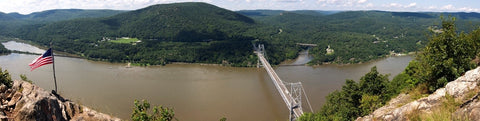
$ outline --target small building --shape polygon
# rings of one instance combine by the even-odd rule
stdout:
[[[332,50],[329,44],[326,50],[326,55],[329,55],[334,53],[334,52],[333,48]]]

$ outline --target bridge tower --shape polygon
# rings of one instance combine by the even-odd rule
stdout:
[[[266,52],[264,46],[264,44],[258,44],[258,48],[257,46],[254,46],[255,51],[256,53],[260,53],[264,55],[265,58],[267,58]],[[261,68],[259,67],[264,66],[260,61],[260,59],[258,59],[257,62],[257,68]]]
[[[301,82],[288,83],[284,82],[286,86],[287,85],[290,86],[290,94],[294,101],[291,102],[297,102],[297,104],[290,104],[291,107],[290,108],[289,107],[290,111],[289,119],[292,121],[297,120],[295,119],[299,117],[296,117],[294,113],[294,109],[296,109],[303,110],[302,105],[302,96],[308,96],[306,94],[303,87],[303,86]],[[313,111],[311,107],[310,103],[307,97],[307,102],[311,109],[313,113]]]

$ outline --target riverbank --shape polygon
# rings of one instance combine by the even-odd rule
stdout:
[[[0,37],[0,42],[8,49],[13,53],[30,54],[38,55],[43,54],[43,52],[50,48],[34,43],[30,41],[23,40],[16,38],[10,38]],[[53,47],[53,50],[56,56],[68,57],[77,58],[84,58],[79,55],[69,53],[56,50]],[[9,44],[25,44],[32,47],[26,48],[24,48],[28,50],[17,50],[9,48],[6,45]]]
[[[124,119],[129,119],[132,112],[133,100],[138,99],[146,99],[154,105],[161,105],[169,107],[174,107],[176,116],[179,120],[216,120],[220,117],[225,117],[229,120],[283,120],[288,118],[288,110],[284,110],[286,106],[263,68],[246,68],[215,66],[205,66],[198,64],[170,64],[163,66],[135,67],[127,68],[125,63],[113,63],[74,58],[58,57],[55,64],[59,92],[62,96],[95,110]],[[304,84],[304,88],[311,102],[317,102],[311,105],[315,109],[320,109],[327,94],[341,88],[347,78],[357,80],[369,71],[371,67],[376,65],[381,73],[389,73],[393,76],[401,72],[412,58],[407,56],[405,57],[393,57],[373,63],[344,66],[325,65],[317,68],[309,66],[278,66],[273,68],[284,82],[295,82],[300,81]],[[50,90],[54,89],[51,65],[43,66],[31,72],[28,64],[39,55],[13,54],[0,56],[0,67],[9,71],[13,79],[20,80],[19,75],[23,74],[32,79],[37,86]]]
[[[55,93],[50,93],[39,87],[33,84],[23,81],[14,81],[13,85],[10,89],[5,85],[2,84],[0,87],[1,104],[0,109],[0,120],[67,120],[86,120],[109,121],[120,121],[120,119],[109,115],[98,112],[87,107],[82,105],[80,105]]]
[[[376,59],[370,60],[365,62],[351,63],[338,63],[330,62],[326,62],[319,64],[313,64],[313,65],[308,63],[305,65],[308,65],[314,67],[319,67],[323,65],[327,65],[344,66],[355,65],[368,63],[372,63],[377,62],[381,60],[383,60],[387,58],[394,57],[399,57],[410,56],[414,57],[419,52],[410,52],[406,53],[395,53],[388,55],[380,57]]]
[[[284,61],[278,65],[273,65],[276,66],[303,66],[303,65],[307,66],[318,67],[322,65],[328,65],[333,64],[339,66],[355,65],[356,64],[370,63],[378,61],[389,57],[404,56],[408,56],[415,55],[415,52],[411,52],[407,54],[402,54],[396,53],[392,54],[372,60],[366,62],[352,63],[341,64],[337,63],[329,62],[325,62],[321,64],[318,64],[312,65],[308,63],[314,58],[309,55],[308,50],[306,50],[304,51],[299,52],[298,57],[294,59],[288,59]],[[128,63],[131,63],[131,66],[141,67],[158,66],[164,66],[170,64],[196,64],[208,66],[218,66],[235,67],[237,66],[233,66],[227,62],[224,63],[226,64],[204,63],[198,63],[178,62],[174,62],[166,63],[159,65],[153,65],[140,63],[122,62],[111,62],[107,60],[103,59],[89,58],[85,57],[80,54],[74,54],[55,50],[56,56],[65,57],[75,58],[86,59],[92,61],[96,61],[112,63],[125,64],[126,68]],[[48,49],[47,47],[36,44],[29,41],[23,40],[16,38],[7,38],[3,37],[5,38],[0,38],[0,42],[6,42],[13,41],[19,43],[26,44],[43,50]],[[39,52],[29,52],[17,51],[13,50],[13,53],[30,54],[42,54]],[[248,67],[256,67],[256,63],[252,63],[252,64],[245,66]]]

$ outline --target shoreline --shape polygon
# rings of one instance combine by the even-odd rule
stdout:
[[[344,64],[329,62],[325,62],[321,64],[317,64],[313,65],[306,64],[307,66],[318,67],[322,66],[323,65],[328,65],[343,66],[354,65],[359,64],[370,63],[382,60],[383,59],[385,59],[391,57],[398,57],[411,56],[415,56],[417,52],[409,52],[406,54],[390,55],[386,55],[386,56],[371,60],[363,62],[353,63],[342,63]]]
[[[193,65],[212,66],[236,67],[237,66],[232,66],[228,64],[203,63],[199,63],[179,62],[173,62],[167,63],[164,65],[153,65],[147,64],[143,65],[139,63],[123,62],[111,62],[100,59],[91,58],[87,58],[83,56],[66,52],[54,50],[54,52],[60,54],[55,56],[64,57],[82,59],[95,62],[104,62],[112,64],[124,64],[126,68],[127,66],[128,68],[127,64],[130,63],[132,64],[131,67],[139,67],[160,66],[164,66],[172,64],[175,65]],[[307,63],[305,64],[298,64],[301,65],[313,67],[319,67],[323,65],[324,65],[346,66],[359,64],[370,63],[374,62],[390,57],[397,57],[408,56],[417,55],[415,54],[419,52],[409,52],[407,53],[392,53],[379,58],[363,62],[353,63],[343,63],[325,62],[318,64],[311,65]],[[41,45],[39,45],[29,41],[23,40],[16,38],[7,38],[4,40],[0,40],[0,42],[5,42],[14,41],[20,43],[28,44],[41,49],[48,49],[48,48]],[[293,59],[288,59],[283,61],[279,64],[274,66],[285,66],[291,65],[292,61],[293,61],[297,60],[300,55],[297,58]],[[23,54],[30,54],[29,52],[25,52],[13,50],[12,51],[11,49],[12,53]],[[256,68],[256,66],[246,66],[244,67],[240,67],[243,68]]]

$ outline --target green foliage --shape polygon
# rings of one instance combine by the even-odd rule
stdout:
[[[149,112],[150,104],[145,100],[142,101],[142,103],[137,100],[134,101],[134,106],[131,118],[134,121],[170,121],[174,119],[174,114],[175,116],[173,109],[169,108],[166,108],[162,106],[154,106],[152,115],[151,113],[150,115]]]
[[[428,44],[423,50],[416,60],[418,61],[417,67],[413,67],[413,71],[417,72],[409,74],[418,80],[419,78],[420,83],[426,83],[431,93],[432,92],[439,88],[443,87],[447,82],[452,81],[467,71],[475,67],[475,65],[472,61],[478,53],[478,35],[474,32],[470,34],[467,34],[463,32],[458,33],[455,25],[455,17],[450,17],[446,19],[442,17],[442,25],[441,32],[437,32],[432,35]]]
[[[376,109],[383,105],[381,99],[379,99],[379,95],[374,95],[364,94],[363,96],[362,94],[362,99],[360,100],[361,106],[360,104],[360,109],[362,113],[361,115],[367,115],[374,111]]]
[[[398,53],[405,53],[415,51],[427,42],[424,34],[441,13],[412,13],[373,11],[357,11],[339,12],[317,11],[272,11],[266,10],[233,12],[205,3],[175,3],[171,4],[156,5],[134,11],[84,10],[71,9],[65,10],[53,10],[23,15],[13,13],[0,15],[0,35],[34,41],[36,44],[47,45],[53,41],[54,47],[65,52],[81,55],[91,59],[115,62],[130,62],[145,65],[154,65],[175,62],[194,62],[223,64],[235,66],[248,66],[254,62],[250,56],[252,49],[250,41],[256,39],[265,44],[269,61],[273,64],[278,64],[287,59],[293,59],[301,49],[295,43],[309,43],[316,44],[320,46],[311,48],[310,52],[314,58],[310,64],[320,64],[328,62],[339,63],[358,63],[384,57],[391,51]],[[478,24],[478,14],[448,13],[463,18],[457,22],[462,23],[459,30],[470,30],[472,25]],[[104,37],[128,37],[141,39],[143,44],[136,46],[99,41]],[[226,49],[222,49],[210,46],[210,42],[218,42],[234,44],[236,40],[248,41],[247,43]],[[335,54],[326,54],[325,48],[329,45],[335,50]],[[218,52],[210,52],[204,55],[198,51],[204,49],[214,50]],[[232,53],[239,54],[232,57],[225,56]],[[250,15],[251,19],[243,15]],[[209,58],[214,54],[216,58]]]
[[[319,116],[314,114],[310,112],[304,112],[304,114],[296,120],[301,121],[320,121],[320,117]]]
[[[33,81],[32,81],[25,76],[24,74],[20,74],[21,81],[22,80],[28,82],[31,84],[33,84]]]
[[[1,67],[0,69],[0,85],[3,84],[7,86],[8,88],[12,87],[13,83],[13,82],[9,73],[7,70],[2,71]]]
[[[372,95],[377,95],[384,94],[386,90],[386,88],[388,84],[388,75],[383,75],[378,73],[376,66],[375,66],[371,68],[371,71],[364,75],[360,80],[359,87],[364,93]]]
[[[252,56],[252,41],[254,38],[241,34],[256,25],[254,20],[239,14],[209,4],[201,3],[175,3],[171,4],[156,5],[133,11],[123,13],[113,16],[101,18],[78,19],[66,21],[57,22],[50,24],[20,27],[16,33],[20,38],[34,41],[40,44],[47,45],[53,40],[53,46],[59,50],[84,56],[85,58],[115,62],[129,62],[144,65],[161,65],[173,62],[210,63],[230,65],[233,66],[249,66],[256,62]],[[143,41],[134,45],[130,44],[120,44],[130,42],[135,40],[101,41],[104,37],[113,38],[122,37],[137,38]]]
[[[406,13],[374,11],[325,12],[313,11],[270,11],[266,10],[256,11],[245,11],[237,13],[204,3],[176,3],[171,4],[156,5],[141,9],[117,14],[113,16],[106,16],[107,12],[101,18],[77,17],[73,14],[84,13],[80,10],[65,11],[47,11],[43,14],[46,18],[31,19],[35,22],[29,22],[24,19],[17,19],[7,16],[5,21],[0,21],[0,31],[1,35],[20,38],[33,41],[38,44],[47,45],[53,40],[54,47],[65,52],[82,55],[86,58],[115,62],[129,62],[144,65],[159,65],[174,62],[212,63],[236,66],[252,66],[255,62],[251,56],[252,46],[251,40],[260,40],[253,43],[262,43],[266,45],[268,60],[273,64],[278,64],[287,59],[294,59],[302,48],[295,43],[310,43],[320,45],[309,50],[314,58],[310,64],[335,63],[357,63],[385,57],[391,51],[399,53],[411,52],[423,47],[426,41],[424,34],[440,13]],[[139,39],[143,42],[131,45],[100,41],[104,37],[127,37]],[[477,19],[460,14],[466,18],[458,21],[464,23],[469,22],[473,25],[478,23]],[[229,46],[225,48],[211,45],[220,43],[230,45],[239,43],[238,41],[243,41],[238,45]],[[335,50],[335,54],[326,54],[325,50],[329,44]],[[52,15],[63,19],[78,18],[73,20],[54,22]],[[468,26],[461,26],[462,30],[467,30]],[[71,18],[66,13],[73,13]],[[253,16],[247,17],[238,13]],[[37,22],[47,19],[47,22]],[[203,49],[209,51],[204,53]]]
[[[358,84],[348,79],[341,91],[336,91],[331,93],[326,97],[327,101],[317,115],[307,114],[300,118],[303,120],[354,120],[356,117],[366,115],[383,105],[392,97],[403,91],[408,91],[413,99],[417,99],[423,97],[426,93],[431,92],[443,86],[450,81],[452,81],[476,65],[471,62],[479,52],[478,46],[480,45],[480,37],[479,33],[480,29],[475,30],[470,33],[457,33],[454,18],[448,18],[447,20],[442,18],[442,27],[441,32],[433,33],[428,44],[415,60],[411,61],[402,73],[398,75],[390,82],[388,80],[388,75],[383,75],[379,74],[375,67],[361,78]],[[451,114],[458,105],[452,97],[447,96],[443,106],[438,112],[442,115],[447,115]],[[411,112],[410,120],[420,120],[424,119],[435,120],[452,119],[449,115],[446,117],[437,115],[424,117],[413,112]]]
[[[223,117],[218,121],[227,121],[227,118]]]
[[[299,118],[299,120],[340,120],[342,121],[355,120],[357,117],[366,115],[370,113],[377,108],[384,105],[387,100],[390,99],[392,94],[386,94],[394,92],[387,88],[389,84],[388,75],[379,74],[376,67],[372,67],[370,72],[369,72],[362,77],[358,83],[352,80],[346,80],[345,85],[343,86],[341,91],[335,91],[329,94],[326,98],[326,102],[323,106],[321,110],[316,114],[306,114]]]
[[[0,44],[0,54],[7,54],[11,53],[11,51],[5,48],[6,47],[2,44]]]
[[[53,10],[48,10],[39,12],[35,12],[27,15],[23,15],[12,13],[8,14],[12,16],[13,16],[17,19],[32,21],[41,22],[50,22],[68,20],[82,18],[90,18],[103,17],[110,16],[125,12],[126,11],[114,10],[91,10],[71,9],[57,9]]]

